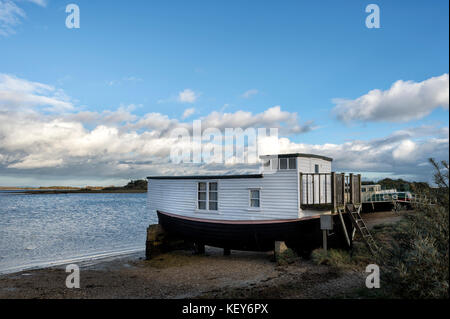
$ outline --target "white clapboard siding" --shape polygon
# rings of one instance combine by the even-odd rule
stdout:
[[[287,171],[279,171],[273,174],[265,174],[263,178],[249,178],[206,180],[200,181],[218,181],[219,211],[209,211],[197,210],[197,184],[200,180],[166,179],[149,179],[148,190],[148,207],[153,214],[157,210],[180,215],[194,217],[214,219],[237,220],[265,220],[298,218],[299,214],[298,205],[298,177],[296,169]],[[261,208],[256,211],[250,208],[249,195],[252,188],[260,189],[260,198]]]

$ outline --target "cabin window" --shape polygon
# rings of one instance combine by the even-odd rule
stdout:
[[[270,160],[266,160],[263,162],[263,166],[266,168],[270,168],[271,162]]]
[[[287,160],[287,158],[280,158],[280,169],[284,170],[288,168],[287,165],[288,165]]]
[[[319,173],[319,166],[317,163],[315,166],[315,173]]]
[[[218,182],[198,182],[198,210],[213,210],[218,211]]]
[[[205,182],[199,182],[198,185],[198,209],[205,210],[206,210],[207,196],[207,183]]]
[[[250,207],[253,208],[260,208],[260,190],[258,189],[250,189]]]
[[[218,187],[217,182],[213,182],[209,183],[209,210],[218,210]]]
[[[297,165],[296,158],[289,158],[289,169],[296,169],[297,167]]]

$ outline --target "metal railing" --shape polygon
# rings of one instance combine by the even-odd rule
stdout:
[[[333,210],[348,203],[359,204],[361,203],[361,175],[338,173],[333,172],[331,173],[300,173],[300,202],[303,207],[307,206],[312,208],[320,206],[331,206]]]

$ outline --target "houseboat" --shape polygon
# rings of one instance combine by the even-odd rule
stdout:
[[[324,156],[296,153],[292,154],[271,155],[261,156],[261,168],[258,174],[236,175],[177,176],[156,176],[148,177],[148,209],[153,214],[157,214],[159,223],[166,232],[198,244],[237,250],[267,251],[273,250],[275,241],[284,241],[286,245],[299,251],[320,247],[323,239],[323,232],[320,226],[321,215],[330,215],[335,227],[327,232],[329,246],[351,246],[352,223],[341,208],[348,202],[359,204],[361,199],[361,177],[357,175],[332,172],[332,159]]]

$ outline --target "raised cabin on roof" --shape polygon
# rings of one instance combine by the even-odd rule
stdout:
[[[317,224],[321,215],[335,215],[336,208],[348,202],[359,202],[360,196],[360,177],[351,175],[336,174],[331,171],[332,158],[311,154],[295,153],[291,154],[267,155],[261,156],[261,169],[259,174],[235,175],[163,176],[148,177],[148,205],[150,212],[158,214],[159,222],[165,229],[182,236],[214,246],[231,248],[242,247],[249,250],[262,250],[273,245],[274,240],[292,241],[301,234],[306,235],[310,231],[298,229],[314,223],[314,232],[321,229]]]

